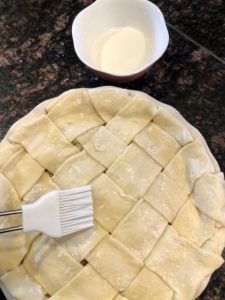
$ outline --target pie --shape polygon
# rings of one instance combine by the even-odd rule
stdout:
[[[55,239],[36,232],[29,233],[17,232],[0,236],[0,280],[2,289],[8,299],[27,300],[94,300],[193,300],[203,291],[211,275],[223,262],[221,254],[225,244],[225,196],[224,177],[200,133],[186,122],[174,109],[157,101],[144,93],[111,87],[104,87],[93,89],[74,89],[41,104],[12,127],[0,145],[0,211],[20,208],[22,203],[31,203],[50,190],[76,187],[88,184],[93,185],[94,209],[94,227],[59,239]],[[20,216],[1,218],[0,228],[21,224]]]

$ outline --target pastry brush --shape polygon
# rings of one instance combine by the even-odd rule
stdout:
[[[93,226],[93,206],[91,186],[87,185],[79,188],[60,190],[54,190],[47,193],[42,196],[36,201],[30,204],[22,205],[21,209],[9,211],[0,212],[0,217],[18,214],[22,214],[22,225],[8,228],[0,229],[0,233],[13,232],[11,231],[23,230],[24,232],[33,231],[38,231],[46,234],[50,236],[58,238]]]

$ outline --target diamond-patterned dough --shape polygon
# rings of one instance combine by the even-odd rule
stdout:
[[[223,263],[223,259],[220,257],[200,248],[196,247],[187,240],[178,235],[178,233],[174,229],[169,226],[147,259],[146,264],[151,270],[159,275],[163,280],[167,284],[177,293],[175,299],[189,300],[194,298],[196,292],[205,278],[209,275]]]
[[[119,240],[138,258],[143,261],[148,255],[153,248],[159,238],[164,231],[167,225],[168,224],[164,218],[147,203],[144,201],[142,201],[137,203],[137,204],[128,214],[122,221],[114,231],[112,235]]]
[[[76,154],[68,159],[58,168],[54,174],[53,179],[61,188],[69,188],[78,187],[84,185],[88,183],[97,176],[104,171],[105,168],[100,164],[88,155],[85,150],[77,154]]]
[[[214,253],[218,255],[222,255],[221,254],[224,248],[225,240],[225,229],[223,228],[219,228],[221,229],[217,229],[214,236],[203,244],[202,248],[210,252]]]
[[[134,256],[118,241],[110,236],[104,239],[92,252],[87,259],[93,267],[100,275],[104,278],[118,291],[122,291],[126,289],[132,280],[136,277],[142,266],[142,263]]]
[[[23,200],[28,203],[30,203],[39,199],[42,195],[51,190],[55,190],[58,189],[58,186],[53,182],[51,178],[48,174],[47,172],[44,172],[40,178],[32,187],[23,197]]]
[[[10,182],[5,176],[0,173],[0,211],[4,211],[18,209],[20,205],[20,200],[17,193],[14,188]]]
[[[51,295],[58,291],[76,275],[83,267],[75,261],[65,250],[65,249],[52,239],[44,235],[42,235],[35,240],[24,262],[24,266],[27,271],[37,282],[43,286],[47,293]]]
[[[92,89],[88,90],[88,92],[92,102],[99,114],[105,122],[107,122],[113,118],[129,101],[132,101],[132,96],[129,91],[122,89],[111,87],[106,87],[103,89],[98,89],[100,88]]]
[[[93,89],[78,89],[69,91],[41,105],[13,126],[0,146],[0,210],[17,209],[21,204],[34,202],[45,193],[53,189],[72,188],[88,184],[93,186],[94,227],[59,239],[53,239],[37,232],[30,233],[16,232],[0,236],[0,285],[8,299],[16,300],[47,300],[50,296],[52,300],[190,300],[196,299],[206,285],[213,271],[222,264],[221,254],[225,244],[225,194],[224,177],[202,139],[195,130],[188,125],[176,111],[141,92],[125,90],[113,87],[104,87]],[[3,217],[0,221],[0,229],[22,224],[21,216]]]
[[[15,233],[5,234],[1,235],[0,240],[0,276],[8,271],[15,269],[19,264],[28,250],[28,242],[26,236],[23,232],[13,232]],[[0,173],[0,200],[1,198],[0,207],[0,211],[4,211],[17,209],[20,207],[21,203],[17,193],[7,178]],[[21,218],[18,216],[12,216],[10,217],[2,217],[0,220],[0,229],[18,225],[22,224],[21,223]]]
[[[136,199],[123,192],[106,174],[102,174],[99,176],[90,183],[93,188],[93,198],[94,214],[95,218],[104,228],[110,232],[112,232],[115,227],[128,212],[132,208],[136,201]]]
[[[168,222],[172,222],[176,215],[187,199],[187,193],[177,186],[175,182],[171,181],[164,173],[161,173],[156,179],[150,187],[146,194],[144,195],[144,199],[149,203],[159,212],[163,215]]]
[[[168,162],[172,159],[178,150],[179,150],[180,146],[173,137],[172,137],[153,123],[151,123],[148,127],[135,136],[134,141],[143,149],[154,159],[164,167],[166,166]]]
[[[195,207],[190,198],[185,204],[180,211],[176,217],[173,223],[173,227],[177,230],[178,233],[186,238],[195,244],[200,247],[208,240],[213,237],[216,231],[215,222],[214,220],[210,218],[200,211]]]
[[[65,94],[62,100],[55,104],[51,110],[49,111],[48,116],[63,133],[69,141],[72,141],[78,136],[90,129],[101,125],[105,122],[98,116],[89,98],[87,91],[83,89],[78,90],[74,90],[70,92]]]
[[[0,284],[1,288],[5,291],[8,297],[8,299],[25,300],[46,300],[45,293],[40,285],[31,278],[24,268],[22,264],[17,269],[7,273],[0,279]]]
[[[25,193],[32,188],[32,187],[38,180],[41,176],[44,171],[44,169],[26,152],[22,149],[12,156],[12,158],[8,161],[6,163],[2,168],[1,171],[11,182],[21,198],[22,198]]]
[[[193,201],[196,206],[203,212],[210,217],[225,225],[225,188],[224,177],[222,173],[218,173],[216,174],[207,174],[198,180],[195,185],[193,193]]]
[[[2,234],[0,238],[0,276],[4,274],[9,271],[13,270],[17,268],[28,251],[29,250],[29,246],[32,241],[33,234],[26,234],[22,232],[13,232],[9,234]],[[0,229],[9,227],[14,226],[21,225],[21,216],[8,216],[10,217],[5,217],[1,219],[0,225]]]
[[[146,268],[143,268],[141,271],[128,288],[123,294],[131,300],[160,300],[158,299],[167,300],[172,300],[173,298],[173,290],[166,285],[158,276]]]
[[[138,146],[134,143],[131,143],[122,154],[110,167],[106,173],[127,193],[135,197],[142,197],[150,185],[152,184],[156,177],[161,171],[162,167],[156,162]]]
[[[54,124],[50,119],[45,116],[42,116],[16,130],[14,134],[10,136],[10,140],[15,143],[19,143],[22,144],[29,154],[43,166],[43,168],[47,169],[51,172],[54,173],[58,166],[65,160],[69,157],[79,152],[78,148],[68,142],[64,135],[60,131]]]
[[[45,108],[44,108],[46,113],[47,113],[51,110],[52,110],[53,107],[62,100],[65,96],[66,95],[69,93],[73,93],[74,91],[74,89],[71,89],[71,90],[64,92],[58,96],[51,99],[51,101],[46,104]],[[78,88],[77,90],[79,90]]]
[[[147,97],[140,93],[137,93],[129,103],[122,109],[119,112],[114,118],[110,120],[106,126],[112,132],[126,143],[130,143],[133,137],[140,131],[150,122],[157,112],[157,108],[155,104],[151,103]]]
[[[103,300],[112,300],[116,293],[116,291],[90,266],[87,266],[75,277],[62,289],[51,298],[51,300],[92,300],[96,299]]]
[[[107,235],[107,233],[99,224],[95,222],[94,227],[89,229],[84,230],[64,237],[58,240],[58,241],[70,254],[70,255],[74,257],[77,262],[81,262],[100,241]]]
[[[156,116],[153,121],[154,123],[164,130],[171,136],[181,145],[183,146],[193,141],[193,138],[190,132],[186,126],[182,123],[174,116],[168,112],[164,109],[160,109],[159,113]]]
[[[203,145],[199,139],[196,139],[195,141],[183,147],[174,157],[165,169],[164,173],[182,189],[188,193],[190,193],[196,180],[202,176],[206,173],[213,172],[214,168],[210,159],[205,150]]]
[[[89,155],[106,167],[109,167],[120,154],[126,147],[126,144],[124,143],[120,140],[105,127],[101,125],[101,127],[96,128],[89,131],[83,135],[77,138],[78,142],[86,149]]]
[[[3,141],[5,142],[1,142],[0,147],[0,170],[6,162],[17,152],[20,150],[21,150],[21,146],[17,144],[17,145],[12,144],[8,142],[8,140]]]

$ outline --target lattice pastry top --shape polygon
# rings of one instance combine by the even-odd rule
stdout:
[[[225,204],[224,177],[200,134],[194,129],[173,109],[140,92],[124,90],[112,87],[71,90],[50,101],[45,102],[24,118],[13,126],[0,146],[0,210],[17,209],[23,202],[30,203],[49,190],[57,188],[69,188],[87,184],[92,184],[94,191],[94,208],[95,228],[57,240],[35,233],[30,234],[16,233],[0,236],[0,266],[1,286],[8,299],[31,300],[41,300],[49,298],[53,300],[123,300],[188,300],[196,298],[206,285],[213,271],[223,263],[221,255],[225,239]],[[17,216],[1,219],[0,227],[16,225],[20,221]]]

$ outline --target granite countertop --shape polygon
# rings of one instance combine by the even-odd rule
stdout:
[[[0,0],[0,7],[0,105],[0,139],[4,136],[10,126],[43,100],[53,97],[70,88],[89,87],[94,87],[111,84],[92,75],[77,58],[74,52],[71,35],[71,26],[74,16],[83,8],[94,1],[88,0]],[[225,172],[225,6],[223,0],[198,0],[194,1],[186,0],[155,0],[164,13],[169,26],[170,40],[169,48],[165,54],[144,77],[132,83],[118,86],[145,91],[159,100],[175,107],[192,124],[204,135],[212,152],[218,161],[222,171]],[[215,272],[206,290],[198,299],[204,300],[225,300],[225,264]],[[5,298],[0,295],[0,300]]]

